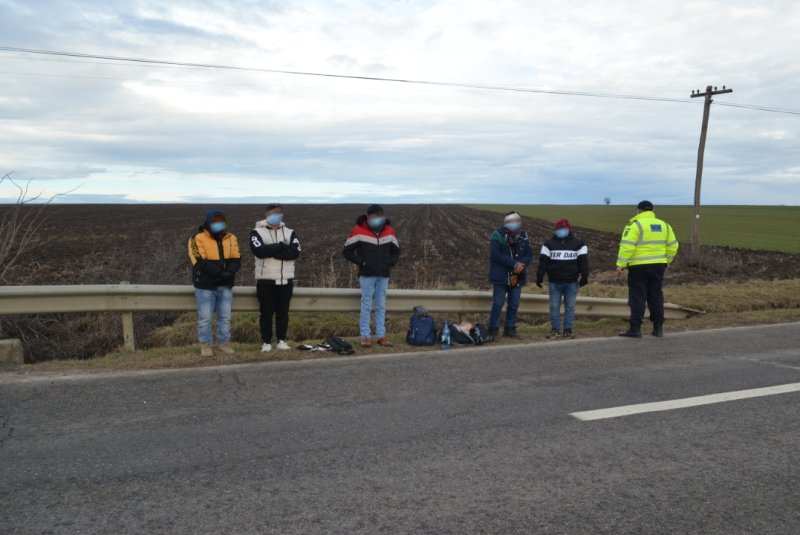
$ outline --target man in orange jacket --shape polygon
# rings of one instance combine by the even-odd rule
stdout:
[[[192,266],[192,280],[194,285],[198,311],[198,339],[201,345],[201,354],[208,357],[213,356],[211,323],[215,312],[217,316],[217,337],[220,351],[231,355],[234,351],[230,344],[230,331],[233,288],[236,274],[241,266],[241,255],[236,237],[228,231],[228,220],[223,212],[215,208],[207,212],[205,220],[198,233],[191,237],[188,244],[188,251]]]

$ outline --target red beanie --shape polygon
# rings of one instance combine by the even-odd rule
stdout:
[[[571,230],[571,226],[569,221],[567,220],[569,219],[561,219],[557,221],[556,220],[554,227],[556,230],[560,228],[564,228],[565,227]]]

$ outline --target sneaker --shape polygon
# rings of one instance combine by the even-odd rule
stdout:
[[[219,350],[224,353],[230,355],[235,353],[235,351],[231,345],[230,343],[224,343],[219,345]]]
[[[549,339],[554,339],[559,337],[560,336],[561,336],[560,332],[556,330],[552,330],[552,331],[547,334],[546,333],[546,338]]]
[[[360,345],[363,348],[369,348],[372,346],[371,339],[369,338],[362,338]]]
[[[214,355],[213,350],[210,344],[201,344],[200,347],[200,352],[202,357],[211,357]]]
[[[283,340],[279,340],[276,347],[280,350],[289,350],[292,348]]]
[[[575,336],[571,329],[565,329],[563,333],[564,338],[573,339],[575,338]]]
[[[386,337],[382,337],[377,340],[377,345],[384,347],[393,347],[393,344]]]
[[[272,351],[272,345],[269,343],[263,343],[263,344],[260,351],[266,353]]]

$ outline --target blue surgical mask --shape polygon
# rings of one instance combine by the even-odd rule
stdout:
[[[222,221],[216,221],[218,222],[213,222],[209,224],[209,228],[212,233],[216,234],[221,232],[225,230],[226,226],[226,223]]]
[[[513,232],[519,231],[522,227],[522,223],[520,222],[510,222],[505,224],[504,223],[504,227],[510,231]]]
[[[266,217],[266,222],[270,225],[275,226],[279,225],[282,221],[283,214],[277,213],[275,214],[271,214]]]
[[[563,239],[569,236],[570,232],[571,231],[567,228],[560,228],[555,230],[555,236],[560,239]]]
[[[377,218],[369,219],[368,221],[368,225],[373,229],[378,229],[384,226],[386,219],[383,217],[379,217]]]

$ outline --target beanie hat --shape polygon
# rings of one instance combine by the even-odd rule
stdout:
[[[282,205],[279,203],[270,203],[266,205],[265,210],[267,212],[277,208],[283,209]]]
[[[566,228],[571,230],[571,226],[569,221],[567,221],[569,220],[565,218],[557,221],[556,221],[554,225],[554,229]]]
[[[637,209],[645,211],[649,210],[653,210],[653,206],[652,202],[645,200],[644,200],[639,203],[638,202]]]
[[[379,213],[383,213],[383,208],[379,205],[377,204],[373,204],[367,208],[367,215],[371,215]]]

